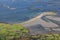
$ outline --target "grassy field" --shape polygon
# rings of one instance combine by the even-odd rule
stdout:
[[[28,30],[22,26],[21,25],[13,24],[8,24],[0,23],[0,40],[60,40],[60,34],[50,34],[52,33],[48,34],[42,34],[34,35],[30,35]]]

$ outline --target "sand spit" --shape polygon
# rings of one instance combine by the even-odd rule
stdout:
[[[19,23],[31,31],[30,32],[31,34],[60,33],[60,25],[56,24],[56,22],[55,21],[57,21],[60,22],[60,17],[56,16],[56,13],[55,12],[44,12],[40,14],[40,15],[34,18],[25,22],[22,23]],[[54,20],[54,22],[52,22],[51,20]],[[45,21],[46,18],[46,21]],[[44,19],[43,18],[44,17]],[[50,19],[52,19],[50,20]],[[55,23],[54,22],[55,22]],[[60,23],[59,23],[60,24]]]
[[[60,25],[59,25],[60,23],[56,23],[55,21],[60,22],[60,17],[56,16],[57,14],[55,12],[44,12],[42,13],[40,15],[34,18],[31,19],[31,20],[28,20],[29,21],[23,22],[23,23],[18,23],[22,25],[28,29],[29,29],[31,34],[60,33]],[[52,22],[51,20],[53,20]],[[51,19],[51,20],[50,19]],[[53,21],[54,21],[54,22]]]
[[[48,22],[47,22],[42,19],[42,17],[48,16],[52,16],[53,19],[54,17],[53,16],[57,14],[53,12],[44,12],[42,13],[38,16],[32,19],[22,23],[20,24],[27,27],[28,26],[30,26],[38,24],[42,25],[44,27],[53,27],[51,26],[55,27],[59,26],[54,23],[50,21]]]

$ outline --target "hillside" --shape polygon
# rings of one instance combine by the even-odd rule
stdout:
[[[15,24],[8,24],[0,23],[0,40],[17,40],[21,38],[22,37],[26,37],[28,34],[28,30],[23,27],[23,26]]]

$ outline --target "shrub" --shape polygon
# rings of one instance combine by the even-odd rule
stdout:
[[[16,40],[21,38],[27,35],[28,34],[28,30],[23,27],[23,26],[15,24],[2,24],[4,23],[0,24],[0,40],[11,40],[15,39]]]

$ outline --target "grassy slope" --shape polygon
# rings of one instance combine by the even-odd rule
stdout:
[[[28,30],[23,27],[23,26],[15,24],[8,24],[0,23],[0,40],[6,40],[4,39],[8,40],[13,39],[15,36],[15,38],[19,38],[23,35],[24,36],[27,32],[28,34]]]
[[[30,39],[35,40],[44,40],[42,39],[47,40],[60,40],[60,34],[41,34],[33,36],[34,35],[28,35],[28,30],[23,27],[23,26],[15,24],[8,24],[0,23],[0,40],[27,40],[27,38],[23,38],[25,37],[29,37],[28,38],[28,40],[32,40]]]

